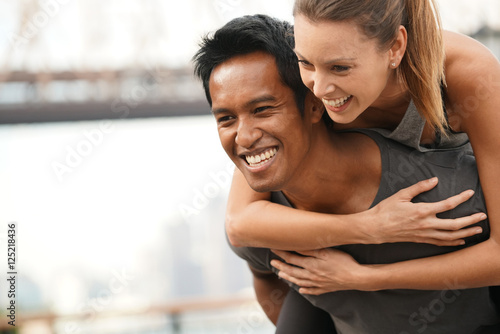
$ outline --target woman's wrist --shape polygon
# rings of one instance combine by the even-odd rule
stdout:
[[[361,268],[357,275],[358,283],[359,285],[357,289],[363,291],[377,291],[387,289],[388,278],[387,272],[382,269],[384,265],[360,265]]]
[[[323,232],[317,236],[317,243],[314,248],[316,249],[331,247],[348,244],[369,244],[374,243],[372,237],[366,230],[366,226],[372,224],[373,218],[367,211],[363,212],[345,215],[330,214],[326,214],[327,219],[322,224],[321,228]]]
[[[365,211],[352,215],[354,219],[350,224],[350,228],[355,232],[354,234],[355,240],[352,240],[351,244],[377,244],[381,243],[380,239],[376,234],[376,232],[373,227],[376,225],[377,219],[377,213],[374,207]]]

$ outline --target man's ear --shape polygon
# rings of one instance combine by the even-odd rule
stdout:
[[[314,124],[319,122],[322,118],[323,114],[325,110],[324,106],[321,100],[315,96],[312,92],[308,92],[305,99],[305,103],[304,108],[305,112],[310,114],[311,118],[311,122]]]

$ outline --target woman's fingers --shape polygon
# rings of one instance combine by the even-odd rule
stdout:
[[[439,213],[447,211],[453,209],[459,205],[463,203],[469,199],[474,195],[474,190],[466,190],[457,195],[453,196],[441,201],[432,203],[426,203],[429,205],[429,209],[434,213]]]
[[[476,213],[469,216],[452,219],[437,219],[436,224],[433,228],[440,230],[446,230],[459,232],[457,235],[461,233],[466,233],[465,236],[470,236],[479,232],[480,234],[479,227],[470,227],[465,229],[467,226],[475,224],[480,222],[486,219],[487,215],[481,212],[480,213]],[[474,233],[474,229],[476,232]]]
[[[392,195],[375,206],[372,211],[374,219],[368,227],[367,232],[375,242],[371,243],[402,242],[429,243],[441,246],[454,246],[463,244],[463,239],[482,232],[476,227],[469,227],[487,218],[484,213],[478,213],[463,217],[448,219],[438,218],[437,215],[455,208],[471,198],[474,194],[474,190],[467,190],[443,200],[431,203],[420,202],[416,203],[410,201],[421,192],[431,190],[437,183],[437,178],[421,181]]]
[[[299,292],[299,293],[303,294],[312,295],[318,295],[329,292],[331,292],[323,288],[317,287],[300,287]]]
[[[308,294],[315,294],[350,289],[357,289],[357,279],[362,276],[360,270],[365,269],[348,254],[338,250],[327,248],[322,250],[304,251],[299,255],[294,253],[282,251],[273,251],[284,260],[282,261],[275,259],[271,260],[271,265],[278,269],[280,277],[302,288],[313,289],[316,290],[306,290]],[[302,254],[308,254],[312,256],[303,256]]]
[[[435,214],[453,209],[462,203],[463,203],[469,199],[474,195],[474,190],[466,190],[458,194],[450,197],[444,200],[438,202],[430,203],[425,203],[426,210],[422,210],[423,214],[433,213]],[[420,194],[433,188],[437,185],[438,180],[435,177],[433,178],[421,181],[409,187],[403,189],[397,192],[394,196],[399,199],[405,201],[411,201],[415,197]]]
[[[427,229],[421,231],[415,235],[415,242],[424,243],[428,243],[440,246],[456,246],[464,244],[464,239],[484,232],[480,226],[466,227],[480,222],[487,218],[486,214],[482,213],[477,213],[469,216],[452,219],[444,219],[436,218],[429,220],[426,225]]]
[[[280,277],[302,287],[307,287],[314,286],[310,284],[311,274],[306,270],[288,264],[278,260],[272,260],[271,263],[272,266],[279,270],[279,277]]]
[[[423,243],[428,243],[433,244],[439,246],[457,246],[465,244],[464,239],[481,233],[483,232],[482,228],[478,226],[474,226],[472,227],[466,228],[455,231],[447,230],[437,230],[433,229],[426,231],[422,231],[422,236],[418,238],[418,242]],[[482,214],[478,214],[479,217]],[[443,224],[442,220],[440,223]],[[469,223],[466,224],[469,225]]]
[[[397,192],[397,194],[407,201],[409,201],[413,198],[422,193],[430,190],[436,186],[438,182],[438,177],[434,177],[429,179],[421,181],[413,185],[403,189]]]

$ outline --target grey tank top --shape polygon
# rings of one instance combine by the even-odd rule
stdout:
[[[338,334],[416,334],[420,333],[437,334],[473,334],[500,333],[490,326],[499,326],[500,319],[492,299],[492,292],[488,287],[472,289],[460,289],[451,274],[449,279],[446,283],[450,288],[445,290],[421,290],[395,289],[370,292],[350,290],[327,293],[319,296],[304,295],[311,303],[329,313],[334,321]],[[477,212],[486,212],[486,209],[474,157],[460,148],[429,152],[424,153],[397,142],[385,138],[369,129],[352,130],[361,132],[376,142],[380,150],[382,165],[382,172],[379,189],[372,206],[402,189],[419,181],[435,176],[448,181],[441,182],[433,189],[414,198],[414,202],[436,202],[467,189],[475,189],[475,195],[470,200],[451,210],[438,214],[439,218],[453,218],[462,217]],[[483,228],[483,233],[467,238],[465,246],[443,247],[419,243],[395,243],[375,245],[345,245],[337,247],[352,256],[361,264],[379,264],[396,262],[443,254],[477,244],[489,238],[489,221],[485,220],[477,224]],[[270,264],[270,260],[277,256],[268,249],[262,248],[242,247],[238,248],[230,246],[237,255],[246,260],[256,269],[277,271]],[[282,192],[274,192],[271,201],[292,207]],[[299,287],[289,283],[295,290]]]
[[[375,128],[371,129],[387,138],[391,139],[418,150],[422,152],[462,147],[463,146],[468,151],[472,152],[468,137],[466,133],[461,133],[450,131],[447,132],[448,136],[442,136],[437,133],[436,141],[432,147],[428,146],[422,146],[420,142],[425,123],[425,119],[420,114],[413,102],[414,101],[410,101],[409,107],[400,123],[395,130],[391,131],[386,129]]]

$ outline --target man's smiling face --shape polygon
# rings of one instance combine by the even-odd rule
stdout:
[[[228,155],[243,174],[251,187],[256,191],[262,192],[283,190],[307,161],[311,140],[311,118],[307,110],[303,116],[297,106],[293,91],[282,82],[274,59],[271,55],[262,52],[253,53],[234,57],[216,67],[211,74],[209,85],[212,102],[212,111],[216,119],[221,144]]]

